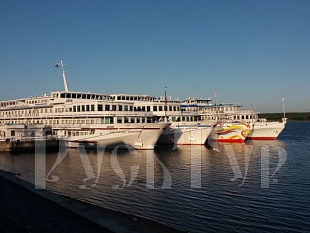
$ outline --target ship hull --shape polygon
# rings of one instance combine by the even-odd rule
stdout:
[[[205,144],[208,137],[212,131],[213,125],[217,122],[213,121],[205,121],[201,122],[175,122],[170,125],[164,132],[160,138],[158,142],[160,144],[166,144],[187,145],[203,145]]]
[[[283,130],[285,127],[285,123],[283,122],[256,122],[253,129],[249,135],[248,135],[247,139],[252,140],[276,140],[279,135]]]
[[[220,124],[216,126],[210,136],[212,140],[214,140],[218,142],[236,142],[240,143],[244,142],[246,138],[250,133],[253,127],[249,124],[237,123],[223,123],[225,124]]]
[[[165,128],[169,126],[169,123],[150,123],[146,124],[120,125],[111,125],[106,128],[101,125],[91,125],[87,127],[81,127],[77,129],[67,129],[65,133],[64,129],[58,132],[63,137],[66,142],[66,146],[73,148],[80,147],[78,146],[82,145],[86,148],[95,148],[99,145],[101,146],[105,146],[108,148],[114,148],[117,146],[129,146],[138,149],[146,150],[149,149],[154,149],[155,146],[158,139],[163,132]],[[81,135],[80,136],[81,132],[86,132],[85,134]],[[90,133],[85,135],[88,131]]]

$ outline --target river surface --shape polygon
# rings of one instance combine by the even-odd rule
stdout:
[[[177,148],[158,146],[154,151],[116,150],[87,151],[71,149],[62,153],[47,153],[45,160],[42,153],[0,153],[0,169],[20,174],[20,178],[57,193],[79,199],[103,207],[137,214],[192,232],[310,232],[310,122],[288,122],[285,129],[276,141],[250,141],[243,143],[219,143],[217,150],[204,146],[181,146]],[[46,182],[40,170],[48,176]],[[41,165],[46,163],[46,167]]]

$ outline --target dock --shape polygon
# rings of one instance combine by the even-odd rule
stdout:
[[[139,233],[154,233],[158,232],[165,233],[180,233],[185,231],[168,226],[148,218],[134,215],[100,207],[64,196],[56,194],[44,189],[35,189],[34,185],[20,179],[17,175],[6,172],[0,170],[0,193],[1,197],[0,202],[0,231],[5,233],[12,232],[71,232],[82,233],[91,232],[98,233],[96,232]]]

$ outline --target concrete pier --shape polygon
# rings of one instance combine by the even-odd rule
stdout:
[[[36,142],[34,141],[21,141],[15,140],[17,141],[0,141],[0,152],[9,152],[28,151],[34,151],[35,149]],[[59,141],[55,139],[45,140],[46,148],[49,149],[58,149],[59,143]]]
[[[48,232],[73,232],[78,233],[95,232],[140,233],[174,233],[185,232],[144,217],[121,212],[100,207],[63,196],[55,194],[46,190],[35,189],[34,185],[22,180],[16,175],[5,172],[0,170],[0,232],[6,233],[13,232],[31,232],[35,233]]]

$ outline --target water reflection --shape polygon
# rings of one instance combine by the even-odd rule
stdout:
[[[86,155],[75,149],[70,149],[63,160],[53,169],[59,153],[48,153],[46,159],[46,173],[51,172],[49,178],[58,176],[59,180],[52,182],[48,181],[46,185],[49,190],[109,208],[140,214],[194,232],[217,231],[222,230],[234,232],[239,229],[259,231],[262,224],[273,230],[273,223],[279,223],[287,218],[285,210],[291,203],[285,202],[292,199],[287,194],[292,190],[284,183],[292,180],[292,168],[287,161],[276,171],[279,161],[279,147],[291,152],[291,147],[287,147],[287,141],[276,140],[278,141],[249,141],[245,143],[218,143],[219,152],[211,150],[204,146],[181,146],[175,149],[171,147],[159,147],[154,150],[138,151],[119,150],[116,155],[112,150],[104,150],[101,154],[94,150],[88,150]],[[31,153],[16,154],[0,153],[0,169],[21,174],[21,178],[34,183],[34,167],[35,155]],[[270,186],[267,190],[261,187],[262,177],[261,161],[262,150],[268,148],[269,175],[278,180],[278,183],[269,182]]]

